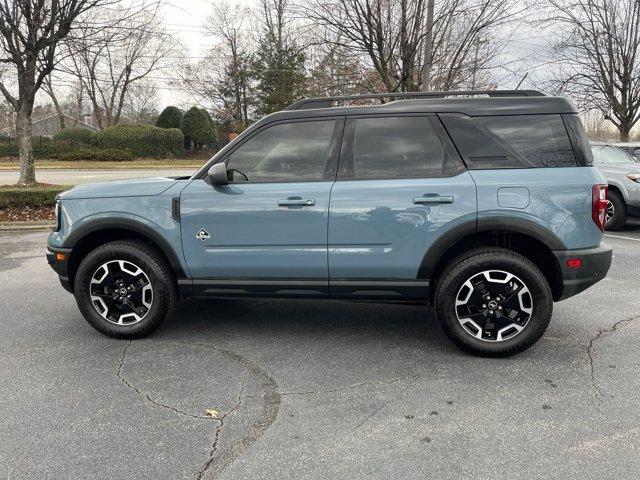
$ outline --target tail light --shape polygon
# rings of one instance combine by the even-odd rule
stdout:
[[[606,201],[608,185],[604,184],[598,184],[593,186],[592,193],[592,217],[597,226],[604,232],[604,228],[606,219]]]

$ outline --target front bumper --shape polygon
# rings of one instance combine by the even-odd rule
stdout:
[[[68,260],[71,252],[71,248],[49,247],[48,245],[46,253],[47,261],[54,271],[58,274],[61,285],[69,292],[73,293],[73,289],[68,276]]]
[[[560,266],[563,287],[562,292],[557,301],[563,300],[571,297],[583,291],[603,279],[606,275],[610,267],[612,258],[612,248],[608,245],[604,243],[597,247],[587,249],[571,250],[557,250],[553,252]],[[582,265],[578,268],[570,268],[566,262],[570,259],[578,259],[582,260]]]

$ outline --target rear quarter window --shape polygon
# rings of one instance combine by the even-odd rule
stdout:
[[[453,141],[470,169],[531,168],[577,166],[576,160],[570,139],[561,115],[522,115],[469,117],[461,114],[444,114],[440,117]]]

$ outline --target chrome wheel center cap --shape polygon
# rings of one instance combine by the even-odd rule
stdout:
[[[495,300],[491,300],[488,304],[488,306],[490,310],[494,310],[497,309],[498,305],[496,301]]]
[[[125,296],[127,293],[127,289],[125,288],[120,288],[119,291],[119,295],[121,296]]]

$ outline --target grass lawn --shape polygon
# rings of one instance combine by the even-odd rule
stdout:
[[[175,159],[142,158],[129,161],[71,161],[49,160],[36,160],[36,169],[77,169],[81,170],[102,169],[155,169],[160,168],[164,169],[173,168],[197,168],[203,165],[208,159],[197,159],[185,158]],[[19,169],[19,163],[17,159],[0,158],[0,170],[15,170]]]

